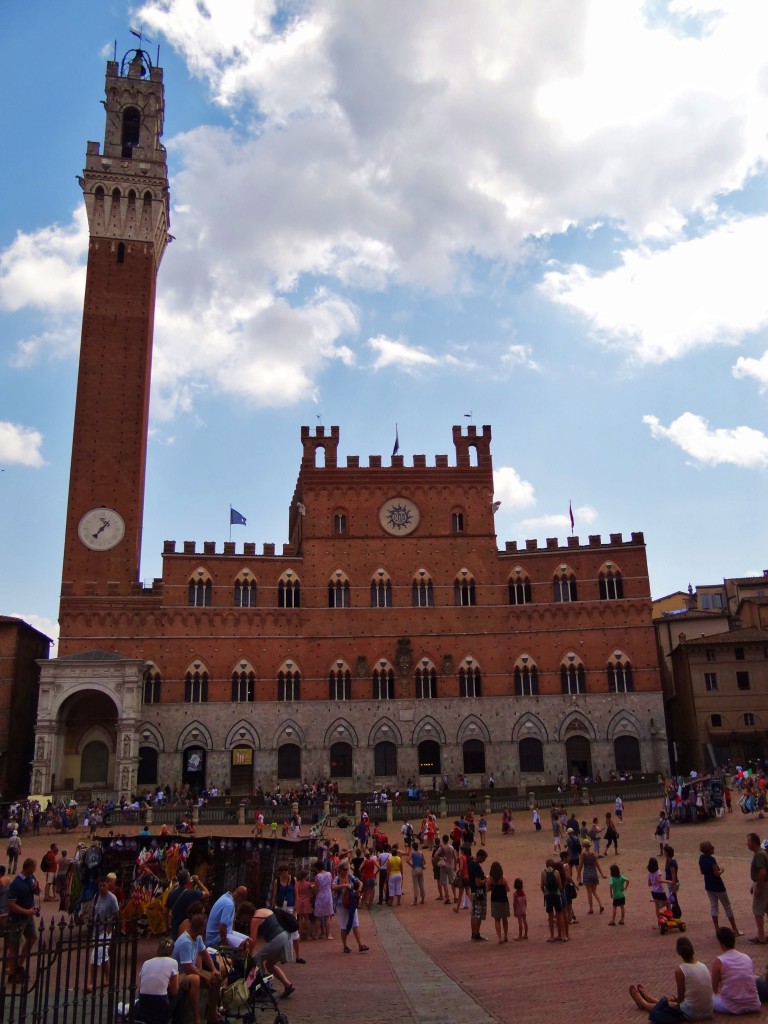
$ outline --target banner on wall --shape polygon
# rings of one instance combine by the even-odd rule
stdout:
[[[197,772],[201,772],[203,769],[203,751],[198,748],[194,748],[187,751],[187,765],[186,770],[188,773]]]
[[[232,766],[253,765],[253,749],[249,747],[240,747],[232,750]]]

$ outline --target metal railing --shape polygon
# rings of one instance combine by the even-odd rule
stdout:
[[[113,930],[98,926],[86,927],[73,917],[67,920],[63,916],[57,923],[54,919],[47,925],[40,923],[32,949],[21,970],[16,969],[19,939],[24,949],[24,938],[20,933],[22,926],[10,924],[3,929],[5,939],[0,957],[0,1020],[7,1024],[35,1024],[49,1020],[62,1024],[110,1024],[119,1020],[132,1024],[138,964],[138,933],[123,935],[117,927]],[[93,965],[103,961],[104,951],[108,951],[108,982],[103,967]],[[118,1006],[128,1007],[128,1016],[118,1018]]]

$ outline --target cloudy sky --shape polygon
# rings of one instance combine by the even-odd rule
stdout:
[[[282,544],[299,460],[301,424],[340,425],[340,455],[390,454],[397,421],[402,455],[452,453],[452,424],[493,425],[498,541],[567,536],[571,500],[578,534],[645,531],[653,596],[766,568],[768,332],[766,156],[768,152],[768,7],[763,0],[522,0],[343,2],[339,0],[153,0],[143,3],[38,0],[4,8],[5,72],[18,100],[5,106],[6,139],[0,167],[0,549],[6,582],[1,609],[52,630],[57,610],[87,237],[79,186],[87,139],[103,140],[104,60],[133,46],[128,27],[142,26],[165,71],[173,235],[159,278],[142,578],[159,575],[163,539],[226,540],[230,503],[249,518],[232,539]]]

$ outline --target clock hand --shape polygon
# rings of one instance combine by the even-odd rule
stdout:
[[[100,534],[107,528],[111,525],[109,520],[105,519],[102,519],[102,525],[97,532],[92,535],[93,539],[97,539]]]

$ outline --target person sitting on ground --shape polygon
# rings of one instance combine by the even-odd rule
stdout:
[[[200,1024],[200,988],[208,988],[207,1021],[211,1024],[218,1024],[218,998],[223,978],[206,947],[204,938],[206,926],[205,914],[194,914],[190,921],[190,932],[181,932],[173,947],[173,957],[178,963],[180,976],[179,990],[187,995],[192,1013],[192,1024]]]
[[[712,979],[706,965],[696,960],[693,946],[689,938],[680,936],[676,943],[676,951],[683,961],[675,970],[676,993],[674,997],[655,998],[640,984],[629,986],[629,994],[639,1008],[648,1012],[650,1024],[676,1024],[681,1021],[710,1019],[713,1015],[713,1000]]]
[[[716,937],[722,951],[713,961],[710,969],[714,994],[713,1004],[715,1012],[730,1014],[754,1013],[760,1010],[761,1004],[754,976],[754,969],[751,957],[735,949],[736,933],[729,927],[721,926],[716,929]]]
[[[179,991],[179,977],[177,961],[172,956],[174,943],[165,937],[161,939],[155,956],[146,960],[141,968],[138,987],[139,997],[135,1018],[149,1024],[170,1024],[176,998]]]

